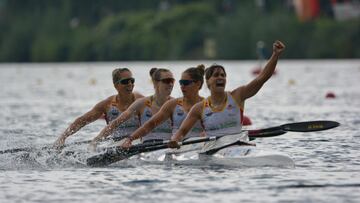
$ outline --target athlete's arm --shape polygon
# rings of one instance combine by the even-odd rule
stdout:
[[[121,146],[123,148],[129,148],[131,145],[133,140],[139,139],[139,138],[143,137],[150,132],[156,127],[162,123],[166,120],[170,118],[176,105],[177,100],[175,99],[171,99],[164,104],[156,114],[151,117],[151,119],[146,122],[143,126],[139,128],[128,137]]]
[[[172,136],[171,140],[176,142],[181,141],[192,128],[195,124],[197,121],[201,119],[201,115],[203,108],[203,102],[199,102],[192,107],[189,113],[185,119],[182,123],[178,131]]]
[[[137,114],[143,107],[145,103],[145,98],[142,98],[135,101],[135,102],[128,107],[128,109],[121,113],[119,117],[118,117],[105,127],[102,130],[99,134],[99,135],[95,137],[92,141],[92,145],[93,144],[102,139],[107,137],[108,136],[112,133],[113,133],[116,128],[124,122],[128,120],[133,114]]]
[[[282,42],[278,41],[275,41],[273,45],[273,52],[271,57],[262,71],[256,78],[246,85],[238,88],[232,91],[231,93],[237,101],[239,103],[240,103],[253,96],[260,90],[263,85],[272,75],[275,70],[280,54],[282,53],[285,48],[285,46]]]
[[[67,137],[68,137],[75,133],[83,127],[88,124],[100,118],[104,113],[106,109],[106,107],[109,102],[111,98],[110,96],[109,98],[100,102],[94,106],[91,110],[79,117],[72,123],[70,125],[59,137],[54,143],[54,147],[58,148],[63,146]]]

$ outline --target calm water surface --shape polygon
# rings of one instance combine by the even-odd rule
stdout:
[[[209,166],[200,167],[190,166],[119,163],[105,168],[90,168],[81,163],[86,155],[86,146],[74,146],[76,153],[70,156],[37,149],[52,143],[75,118],[87,111],[99,101],[115,93],[111,80],[111,71],[117,67],[128,67],[132,69],[137,82],[135,90],[147,95],[153,92],[148,73],[149,69],[155,66],[169,68],[174,72],[176,78],[180,77],[182,71],[191,66],[196,66],[199,61],[175,62],[159,62],[47,64],[0,64],[0,150],[24,147],[35,148],[30,152],[24,152],[0,154],[0,202],[171,202],[360,202],[360,129],[360,60],[279,61],[277,73],[256,96],[246,102],[245,113],[253,121],[252,129],[274,126],[291,122],[326,119],[341,122],[341,127],[326,131],[306,133],[288,133],[277,137],[255,140],[259,148],[274,150],[287,154],[293,158],[296,164],[296,168],[232,168]],[[253,61],[215,61],[225,66],[228,73],[227,90],[248,83],[253,77],[250,71],[258,64]],[[104,121],[99,120],[81,130],[74,136],[68,139],[68,143],[78,141],[92,139],[104,126]],[[172,94],[176,97],[182,95],[177,83]],[[330,91],[336,94],[336,99],[326,99],[325,94]],[[200,92],[204,96],[209,96],[209,91],[205,88]],[[204,61],[204,65],[211,65],[211,61]]]

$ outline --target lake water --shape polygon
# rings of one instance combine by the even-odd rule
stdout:
[[[136,164],[132,165],[119,163],[105,168],[90,168],[79,162],[78,158],[85,155],[81,153],[86,146],[77,148],[79,153],[70,157],[63,155],[55,156],[45,150],[0,154],[0,202],[171,202],[339,202],[360,202],[360,65],[360,60],[329,60],[291,61],[281,60],[278,65],[277,74],[269,80],[260,92],[246,103],[245,114],[251,118],[254,125],[247,127],[251,129],[270,127],[292,122],[315,120],[333,120],[341,123],[340,127],[326,131],[303,133],[289,133],[276,137],[255,140],[258,147],[288,154],[295,162],[295,168],[258,167],[254,168],[200,167],[173,165]],[[0,64],[0,150],[24,147],[38,148],[53,143],[56,139],[74,119],[87,111],[99,101],[115,93],[111,78],[111,71],[117,67],[127,67],[132,70],[136,79],[135,90],[147,95],[153,92],[148,72],[151,67],[162,67],[171,69],[177,79],[186,68],[202,63],[209,66],[214,61],[177,61],[172,62],[51,63],[45,64]],[[224,65],[228,74],[227,90],[246,84],[253,78],[251,71],[257,65],[256,61],[215,61]],[[68,139],[67,143],[91,139],[104,127],[104,120],[99,120],[85,127],[75,135]],[[172,95],[177,97],[182,95],[177,83]],[[336,99],[326,99],[325,95],[329,92],[335,93]],[[209,91],[204,87],[200,93],[204,96],[209,96]]]

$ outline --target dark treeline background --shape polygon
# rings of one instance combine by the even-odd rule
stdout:
[[[359,18],[343,21],[337,21],[327,15],[323,15],[311,21],[301,22],[297,17],[292,7],[284,0],[269,1],[265,6],[261,7],[253,0],[170,0],[166,1],[149,0],[5,0],[0,0],[0,62],[38,62],[61,61],[110,61],[133,60],[155,60],[218,59],[257,59],[256,45],[258,41],[262,40],[270,52],[272,42],[276,39],[281,39],[288,46],[283,58],[360,58],[360,22]]]

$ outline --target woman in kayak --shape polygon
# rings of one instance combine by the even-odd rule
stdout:
[[[54,143],[54,147],[59,148],[63,146],[65,142],[66,138],[75,133],[83,127],[88,124],[104,116],[107,123],[108,123],[115,119],[133,103],[136,99],[144,97],[143,95],[133,92],[134,85],[135,81],[130,70],[126,68],[119,68],[112,71],[113,85],[117,91],[117,95],[113,95],[95,105],[91,110],[76,119],[63,133]],[[124,136],[127,136],[139,127],[139,122],[137,116],[132,116],[127,122],[122,124],[123,125],[118,126],[117,131],[113,135],[114,139],[120,139]]]
[[[202,87],[204,80],[204,65],[200,65],[198,66],[189,68],[183,72],[180,80],[179,81],[183,95],[183,97],[172,99],[166,102],[156,114],[149,120],[126,139],[122,145],[123,148],[129,148],[134,140],[141,138],[143,139],[147,139],[149,133],[156,127],[166,120],[171,119],[172,123],[172,133],[174,133],[179,129],[182,122],[185,118],[190,110],[192,106],[204,99],[203,97],[199,96],[199,91]],[[203,128],[200,121],[198,121],[186,137],[196,137],[201,135],[203,131]]]
[[[141,125],[151,118],[161,107],[164,103],[172,98],[170,95],[172,91],[175,80],[172,73],[167,69],[160,69],[152,68],[150,71],[150,76],[151,76],[155,91],[154,95],[142,98],[136,101],[125,111],[116,119],[113,121],[102,130],[99,135],[94,138],[90,144],[92,148],[95,148],[98,141],[108,136],[115,131],[115,129],[129,119],[134,116],[139,116]],[[170,140],[172,133],[171,121],[172,120],[168,119],[156,128],[145,138],[142,140],[144,141],[165,140],[163,139]]]
[[[224,67],[220,65],[213,65],[206,69],[205,74],[206,83],[212,94],[207,99],[194,105],[194,107],[190,110],[189,114],[183,122],[180,128],[172,138],[171,140],[170,147],[178,147],[177,142],[182,140],[191,129],[194,124],[200,120],[203,124],[207,136],[211,136],[232,134],[241,132],[243,115],[244,104],[245,100],[255,95],[260,90],[263,85],[272,75],[275,69],[279,57],[285,47],[283,43],[279,41],[275,41],[273,45],[273,52],[271,57],[262,71],[256,78],[246,85],[237,88],[229,92],[225,92],[226,78],[226,73]]]

